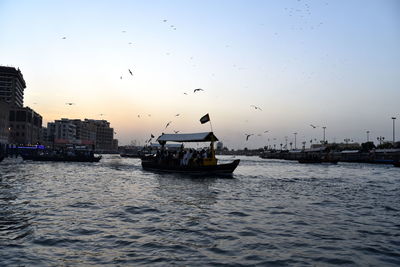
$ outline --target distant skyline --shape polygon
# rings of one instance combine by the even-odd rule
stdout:
[[[369,140],[377,142],[377,136],[384,136],[387,141],[392,141],[392,116],[396,117],[396,141],[400,139],[400,0],[367,1],[306,1],[302,0],[286,1],[31,1],[0,0],[0,64],[20,68],[26,82],[24,105],[32,108],[43,116],[44,123],[63,118],[77,119],[106,119],[111,123],[121,144],[128,144],[134,140],[143,144],[152,133],[157,136],[164,132],[179,131],[183,133],[210,131],[209,123],[200,124],[199,119],[209,112],[216,136],[229,148],[256,148],[275,143],[294,142],[294,133],[297,133],[297,147],[304,141],[324,139],[322,126],[326,126],[326,139],[330,142],[342,142],[347,138],[356,142],[365,142],[369,130]],[[198,87],[205,90],[193,93]],[[247,141],[246,134],[253,134]],[[165,129],[169,121],[173,122]]]

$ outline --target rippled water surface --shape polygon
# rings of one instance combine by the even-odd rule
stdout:
[[[142,170],[138,159],[121,158],[117,155],[105,155],[99,163],[24,162],[20,159],[5,159],[0,165],[0,266],[54,266],[87,265],[132,266],[153,265],[158,266],[253,265],[266,266],[319,265],[400,266],[400,169],[387,165],[350,164],[326,165],[303,165],[296,162],[262,159],[255,157],[241,157],[241,162],[231,179],[216,177],[197,177],[147,172]],[[225,160],[234,160],[230,157],[220,157]]]

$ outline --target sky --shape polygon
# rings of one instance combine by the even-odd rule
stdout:
[[[347,0],[323,1],[290,0],[278,1],[267,0],[143,1],[22,1],[0,0],[0,65],[17,67],[22,71],[26,84],[24,103],[42,115],[44,124],[61,118],[82,119],[87,118],[108,120],[115,131],[120,145],[135,143],[142,144],[151,136],[176,131],[187,133],[210,131],[210,123],[202,124],[198,120],[209,112],[214,133],[229,148],[255,148],[294,141],[295,133],[297,148],[304,141],[316,143],[323,139],[323,128],[328,142],[342,142],[347,138],[356,142],[365,142],[369,131],[369,139],[377,142],[377,137],[384,136],[386,140],[392,140],[393,116],[400,118],[400,0]],[[400,140],[400,121],[396,120],[396,140]],[[193,93],[198,87],[205,90]],[[247,141],[246,134],[253,134]]]

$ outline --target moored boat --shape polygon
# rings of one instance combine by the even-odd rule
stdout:
[[[218,164],[218,159],[215,157],[214,142],[219,140],[212,132],[205,132],[203,133],[181,134],[163,134],[156,140],[161,144],[161,149],[154,155],[149,155],[142,158],[142,168],[145,170],[176,173],[201,174],[203,175],[210,174],[220,174],[231,175],[238,165],[241,160],[235,160],[232,162],[224,164]],[[181,143],[190,142],[211,142],[210,146],[207,150],[203,149],[199,151],[192,149],[183,149],[183,143],[179,150],[170,153],[165,147],[166,142],[177,142]]]
[[[73,162],[99,162],[102,157],[103,156],[95,156],[91,157],[85,156],[78,156],[58,155],[21,155],[24,160],[43,161],[52,161]]]
[[[99,162],[102,156],[94,156],[93,151],[82,151],[82,150],[62,152],[50,151],[44,150],[46,151],[36,151],[33,153],[21,154],[21,157],[25,160],[41,161],[76,162]]]

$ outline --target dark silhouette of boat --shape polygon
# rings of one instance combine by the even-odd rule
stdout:
[[[83,156],[77,155],[73,156],[63,155],[21,155],[24,160],[43,161],[51,161],[72,162],[99,162],[102,157],[103,156],[96,156],[98,157],[92,156],[93,157],[87,156]]]
[[[144,170],[176,173],[199,174],[205,175],[210,174],[214,174],[231,175],[238,165],[241,160],[234,160],[233,162],[224,164],[218,164],[218,159],[215,157],[214,142],[219,140],[212,132],[206,132],[204,133],[182,134],[163,134],[156,140],[161,144],[161,149],[154,155],[149,155],[142,157],[142,167]],[[211,142],[209,149],[207,151],[203,149],[201,152],[191,149],[183,149],[183,143],[179,150],[170,153],[165,147],[167,141],[184,143],[187,142]]]
[[[64,151],[42,150],[34,150],[29,153],[22,153],[21,156],[24,160],[42,161],[75,162],[99,162],[102,156],[94,156],[93,151],[83,150],[70,150]]]

